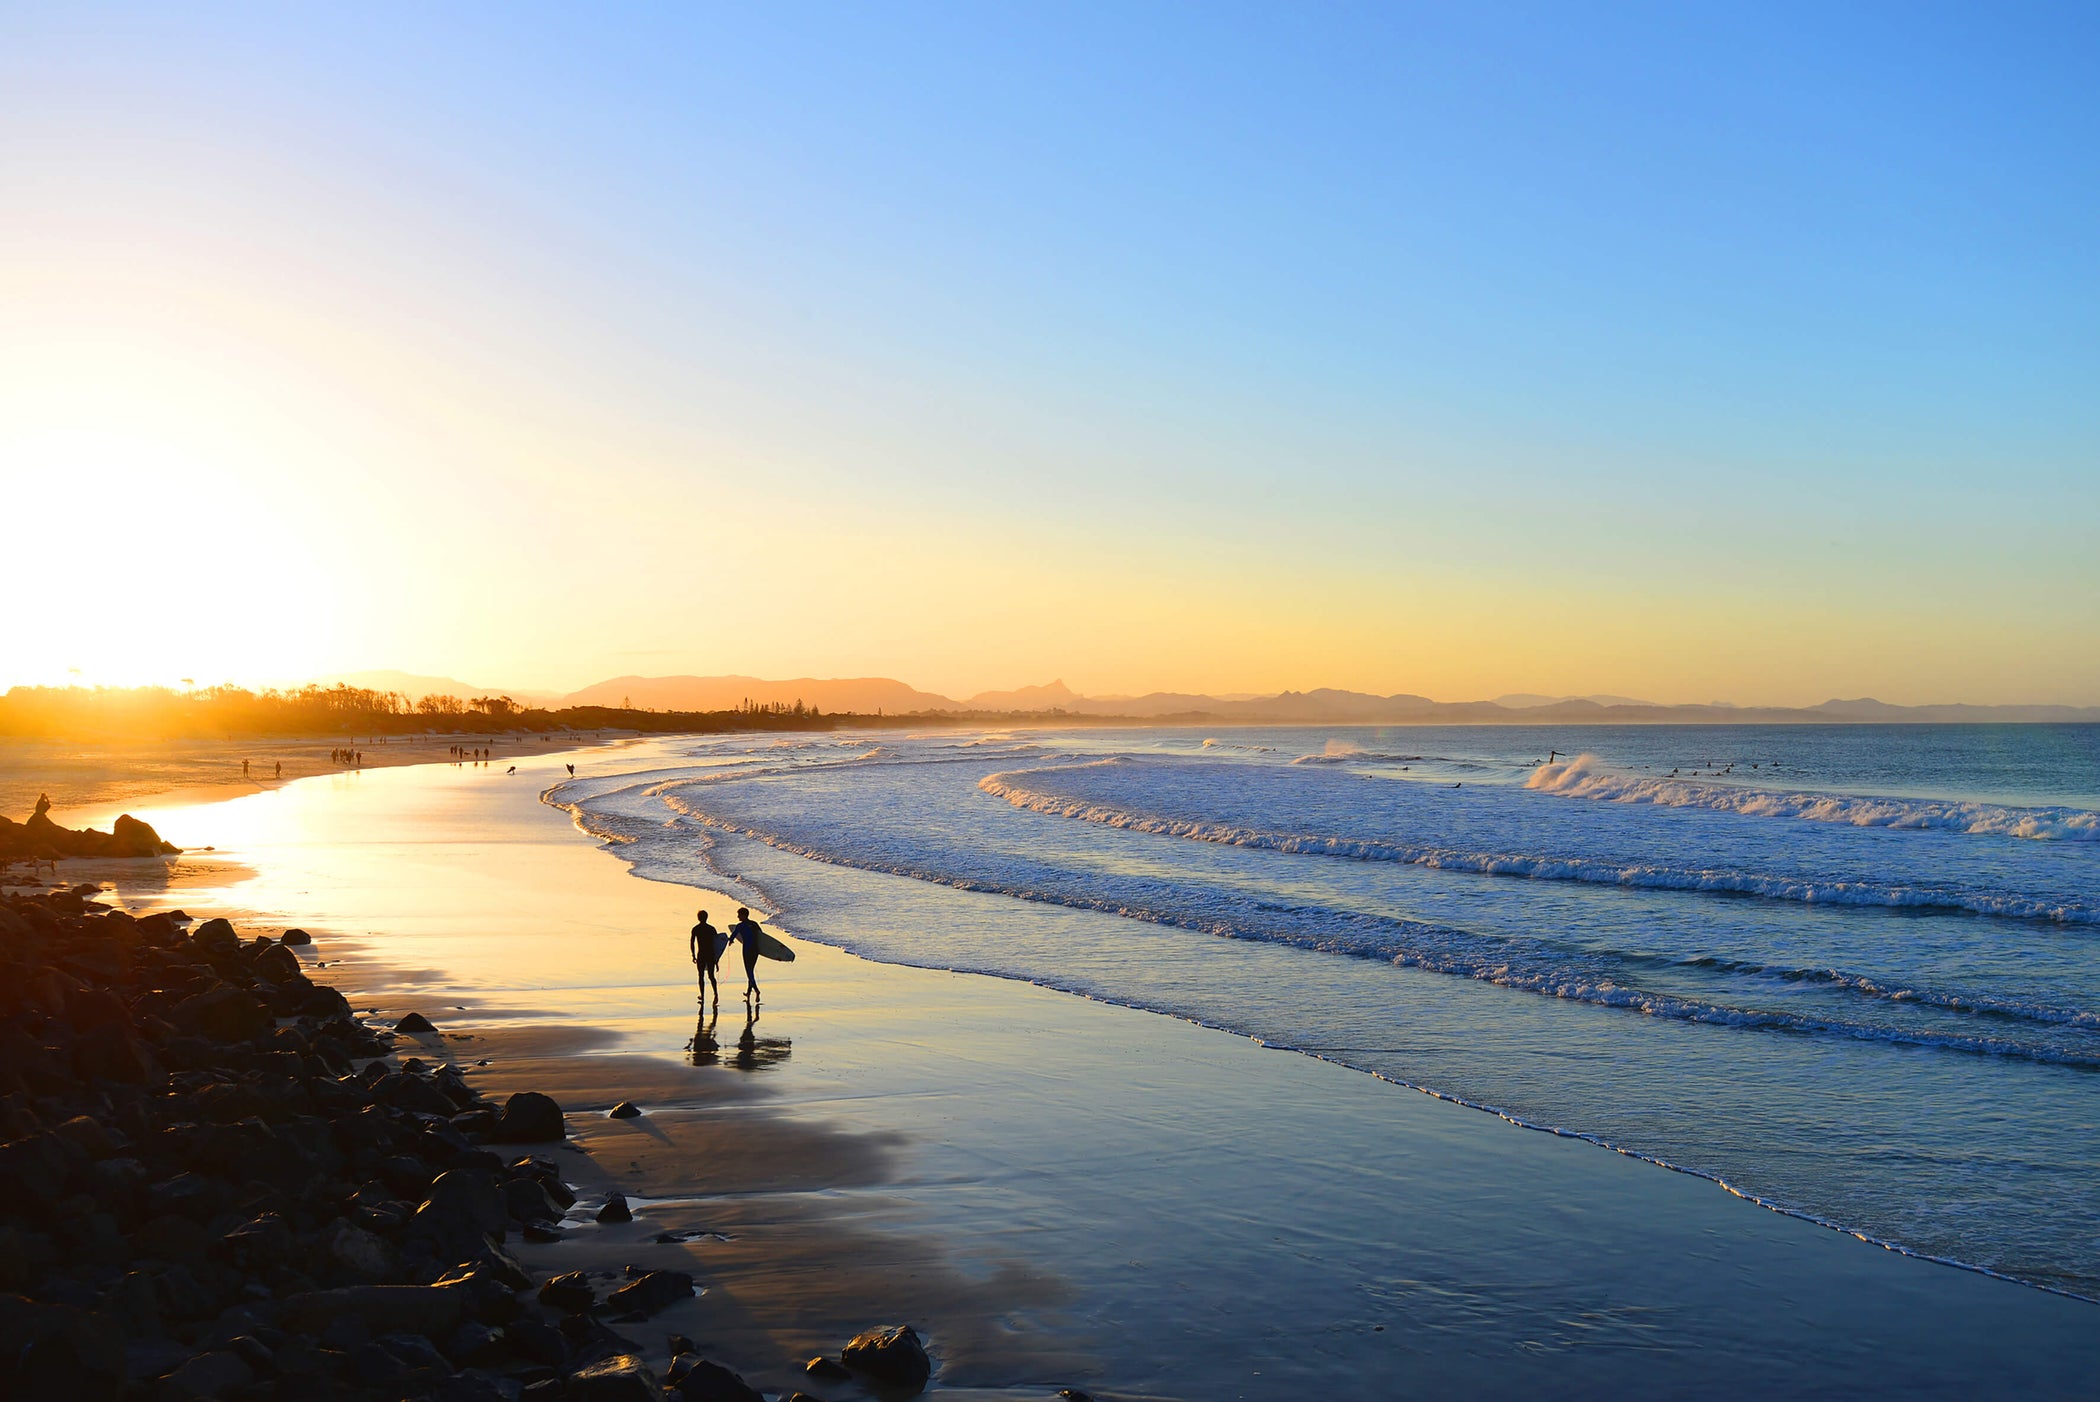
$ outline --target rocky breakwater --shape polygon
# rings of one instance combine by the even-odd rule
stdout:
[[[50,800],[40,796],[29,820],[19,823],[0,814],[0,865],[16,862],[49,862],[73,857],[128,858],[177,855],[181,849],[162,840],[150,825],[127,814],[117,817],[110,832],[87,829],[74,830],[62,827],[49,817]]]
[[[496,1107],[470,1088],[458,1068],[394,1056],[394,1033],[359,1023],[339,992],[308,980],[294,948],[305,935],[243,940],[228,922],[160,914],[136,919],[80,888],[0,901],[0,1398],[104,1399],[441,1399],[445,1402],[664,1398],[666,1386],[608,1321],[639,1320],[694,1292],[690,1276],[645,1271],[601,1301],[586,1280],[539,1285],[504,1246],[511,1233],[547,1237],[576,1197],[554,1164],[520,1147],[565,1135],[561,1109],[528,1091]],[[677,1398],[756,1397],[732,1373],[682,1351],[667,1371]]]

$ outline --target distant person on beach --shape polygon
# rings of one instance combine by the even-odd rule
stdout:
[[[248,759],[243,759],[242,764],[242,777],[245,779],[249,777],[249,769],[250,767]]]
[[[575,773],[575,768],[573,763],[568,763],[566,766],[569,776],[573,777]]]
[[[700,996],[705,999],[710,981],[714,986],[714,998],[718,1005],[719,999],[718,964],[720,951],[717,944],[717,932],[708,920],[705,909],[697,911],[698,922],[691,929],[689,942],[691,957],[696,965]]]
[[[273,778],[282,780],[282,761],[275,761],[274,768]]]
[[[742,955],[747,975],[747,987],[745,995],[747,1000],[762,997],[755,975],[755,970],[759,957],[756,939],[763,933],[757,923],[750,920],[748,908],[738,908],[738,920],[728,933],[742,945]]]

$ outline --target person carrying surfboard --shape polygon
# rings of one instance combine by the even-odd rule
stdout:
[[[741,944],[743,960],[747,975],[746,1000],[762,997],[755,975],[755,969],[760,956],[761,942],[769,940],[757,923],[750,919],[748,908],[738,908],[738,919],[729,932]]]
[[[714,929],[708,921],[707,913],[704,909],[697,912],[698,922],[692,928],[689,941],[691,958],[696,965],[700,996],[705,999],[710,981],[714,984],[714,1000],[719,1003],[718,961],[728,942],[728,935]]]

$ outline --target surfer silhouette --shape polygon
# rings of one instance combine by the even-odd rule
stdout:
[[[700,995],[704,999],[711,981],[714,986],[714,999],[719,1002],[718,962],[720,954],[726,946],[726,940],[708,921],[705,909],[697,911],[698,922],[691,929],[689,943],[691,957],[696,965]]]
[[[756,922],[750,920],[748,908],[738,908],[738,920],[728,933],[742,945],[742,956],[747,975],[746,1000],[762,997],[755,975],[756,966],[760,956],[758,942],[764,935]]]

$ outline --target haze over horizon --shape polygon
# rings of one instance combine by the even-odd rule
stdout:
[[[1061,679],[1084,695],[1265,694],[1318,687],[1452,699],[1608,693],[1671,702],[2100,703],[2100,86],[2100,13],[2074,6],[1983,12],[1897,5],[1318,10],[1165,6],[888,10],[828,5],[581,13],[550,6],[185,9],[15,6],[0,31],[0,484],[14,581],[37,602],[0,651],[0,683],[282,682],[383,666],[562,694],[619,675],[891,676],[948,697]]]

